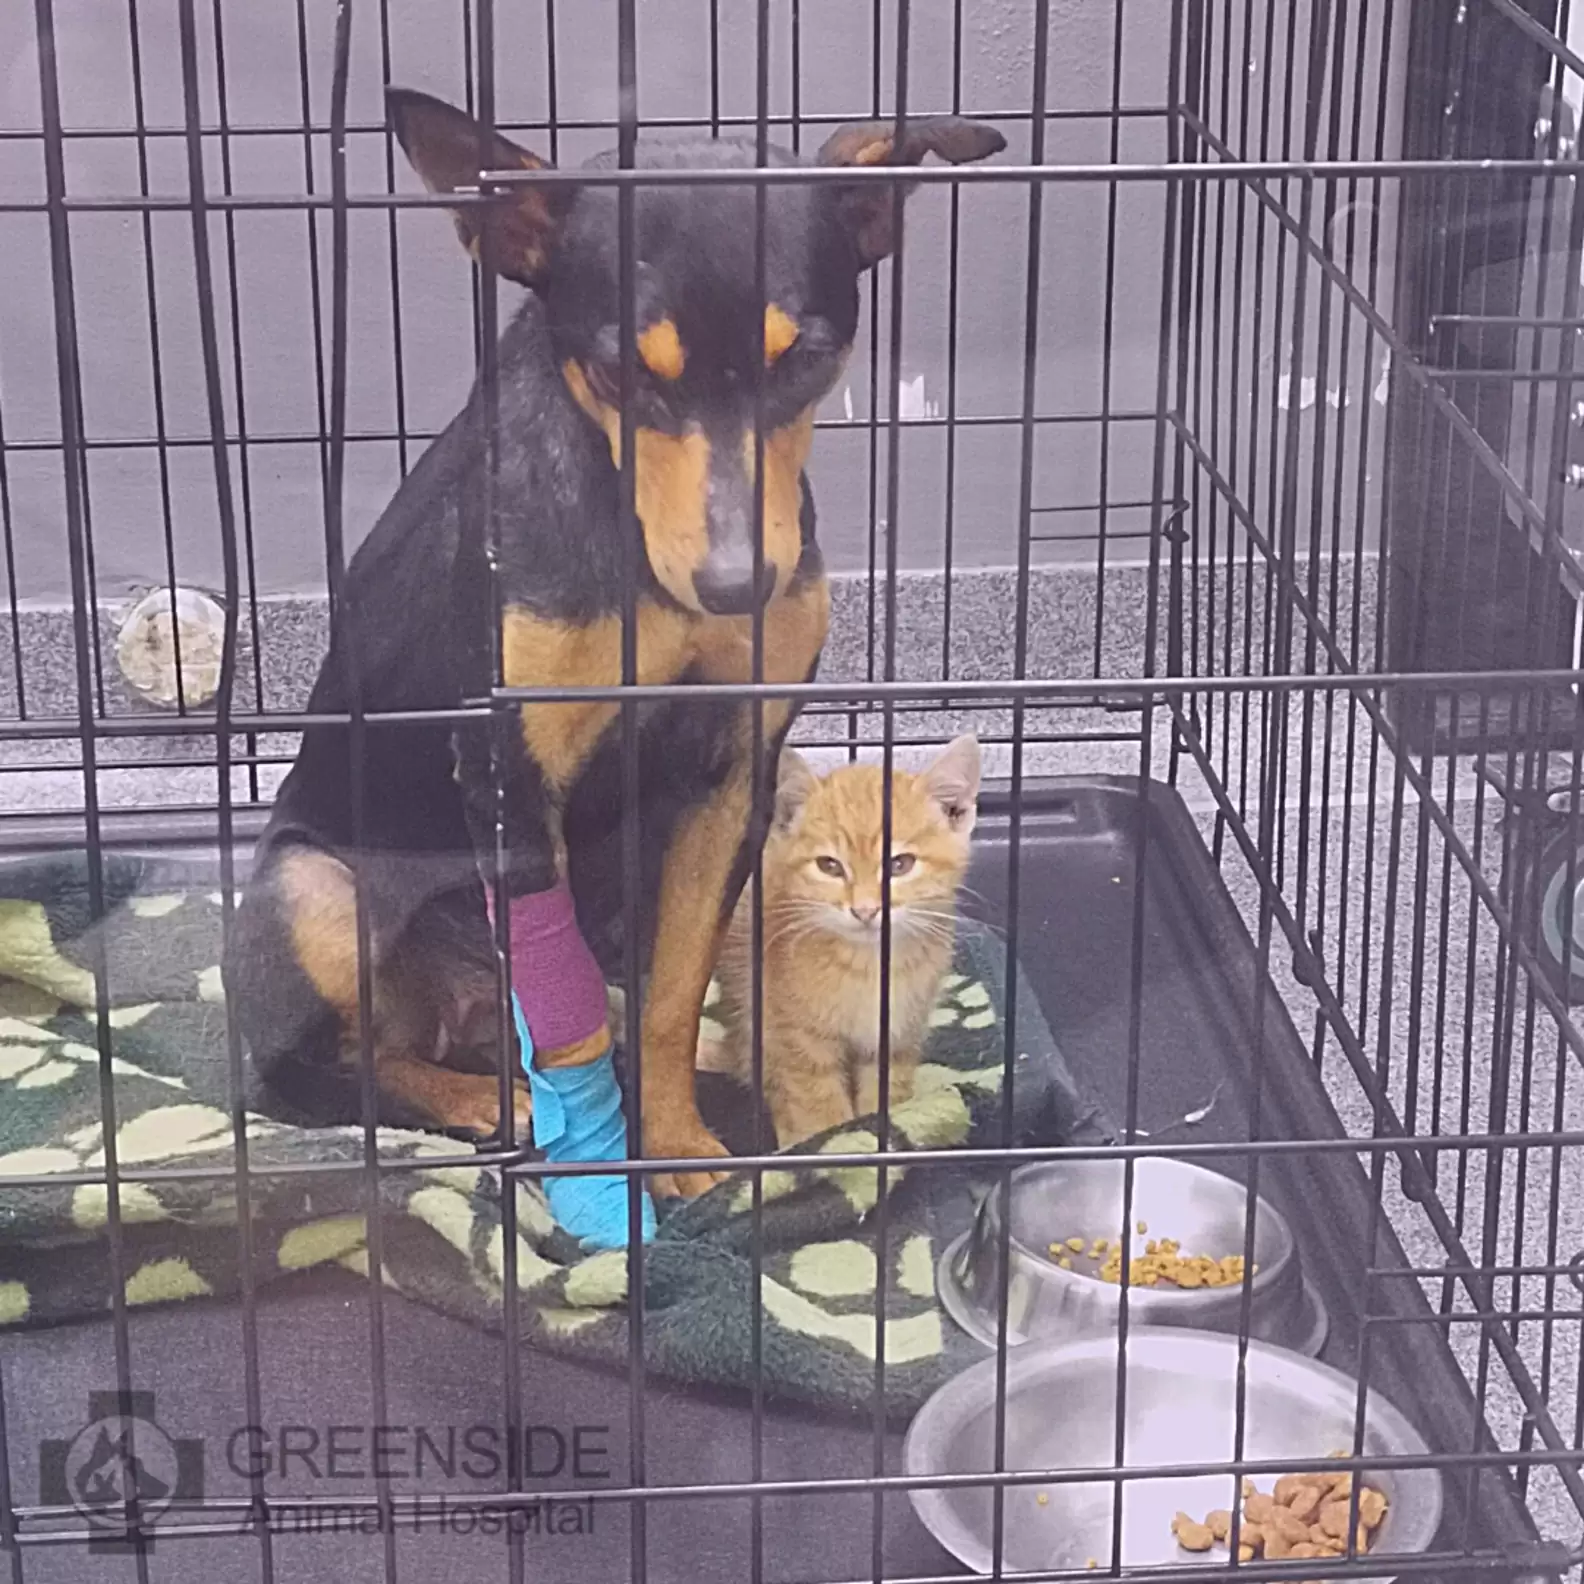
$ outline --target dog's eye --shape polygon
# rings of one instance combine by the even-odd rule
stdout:
[[[834,857],[827,855],[821,855],[815,859],[817,868],[824,874],[834,878],[842,878],[846,875],[844,868],[840,861]]]
[[[671,409],[655,380],[639,362],[633,370],[632,395],[640,423],[647,417],[665,420]],[[587,366],[590,387],[600,402],[609,407],[620,408],[622,393],[622,372],[619,362],[597,362]]]
[[[916,860],[915,855],[911,853],[894,854],[890,861],[890,872],[893,877],[899,877],[907,874],[914,868]]]
[[[591,384],[603,399],[612,403],[619,402],[622,389],[622,369],[620,361],[601,359],[590,363],[587,368]],[[644,389],[647,383],[646,371],[641,362],[635,362],[632,377],[632,387],[635,393]]]
[[[833,385],[840,370],[838,358],[817,347],[805,347],[801,338],[778,359],[769,372],[767,387],[778,392],[783,399],[804,404],[819,399]]]
[[[591,390],[600,401],[608,405],[615,405],[619,401],[621,385],[621,374],[619,366],[615,367],[603,362],[591,362],[585,365],[585,371]]]

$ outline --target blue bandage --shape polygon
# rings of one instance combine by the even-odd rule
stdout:
[[[513,1011],[532,1100],[534,1142],[552,1163],[627,1160],[627,1139],[622,1097],[610,1048],[591,1064],[542,1070],[532,1062],[533,1047],[522,1008],[514,991]],[[630,1225],[628,1183],[623,1175],[550,1176],[543,1179],[550,1208],[558,1223],[586,1245],[607,1248],[628,1246]],[[656,1223],[651,1195],[640,1188],[642,1238],[646,1244],[654,1239]]]

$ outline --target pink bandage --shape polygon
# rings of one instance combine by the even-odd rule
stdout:
[[[578,928],[572,896],[564,880],[548,891],[514,898],[509,905],[511,977],[536,1050],[557,1050],[577,1043],[605,1029],[608,1017],[606,990],[602,972]]]

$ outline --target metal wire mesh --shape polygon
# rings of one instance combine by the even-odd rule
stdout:
[[[815,457],[838,583],[834,647],[815,683],[639,687],[631,607],[620,688],[496,688],[444,718],[505,723],[523,703],[608,699],[621,705],[627,875],[639,871],[638,704],[679,697],[740,699],[802,703],[795,742],[882,760],[976,726],[996,776],[996,925],[1007,943],[1006,1074],[1018,1056],[1017,990],[1054,902],[1028,879],[1023,855],[1072,774],[1135,777],[1140,800],[1182,798],[1210,863],[1184,883],[1221,888],[1238,904],[1249,1049],[1235,1141],[1164,1140],[1150,1092],[1152,876],[1178,872],[1146,817],[1132,870],[1111,1082],[1122,1138],[1107,1150],[1013,1147],[1010,1082],[999,1149],[896,1150],[883,1114],[875,1150],[825,1156],[827,1166],[984,1166],[1004,1200],[1016,1166],[1102,1154],[1132,1164],[1159,1156],[1237,1165],[1252,1207],[1267,1180],[1321,1185],[1358,1257],[1337,1267],[1342,1365],[1366,1388],[1409,1382],[1451,1501],[1435,1548],[1394,1571],[1556,1577],[1584,1562],[1577,1228],[1584,1123],[1570,1072],[1584,1045],[1573,1015],[1580,772],[1574,362],[1584,241],[1574,130],[1584,74],[1571,8],[1477,0],[1452,8],[1377,0],[1123,0],[1054,16],[1048,0],[980,18],[962,4],[836,10],[804,0],[692,6],[696,103],[643,65],[668,47],[629,0],[578,17],[470,0],[446,25],[456,96],[488,127],[536,137],[557,163],[615,140],[618,161],[604,173],[485,172],[480,205],[529,180],[615,187],[622,216],[625,380],[632,380],[633,195],[645,184],[747,182],[757,192],[757,284],[764,295],[764,210],[777,187],[836,174],[763,168],[769,142],[799,147],[853,115],[975,114],[1007,132],[1004,162],[921,172],[902,247],[869,290],[845,410],[822,411]],[[493,410],[501,288],[486,272],[437,306],[438,200],[411,191],[373,97],[433,35],[396,5],[112,7],[129,113],[84,99],[71,74],[80,8],[39,0],[7,22],[37,65],[37,110],[0,132],[0,222],[20,278],[0,335],[0,500],[8,599],[0,839],[19,852],[84,845],[92,915],[105,913],[104,854],[153,842],[216,847],[225,907],[305,719],[297,640],[334,620],[354,539],[450,414],[424,387],[476,376]],[[868,1495],[869,1577],[891,1577],[900,1476],[886,1400],[885,1261],[879,1262],[869,1467],[767,1478],[762,1337],[755,1333],[746,1478],[700,1482],[652,1457],[643,1303],[630,1304],[627,1474],[596,1497],[629,1510],[631,1578],[650,1578],[650,1505],[731,1500],[751,1513],[737,1577],[791,1576],[765,1546],[765,1503],[804,1495]],[[113,1030],[103,957],[94,963],[104,1165],[50,1181],[106,1185],[115,1385],[133,1391],[141,1372],[125,1288],[123,1196],[131,1185],[196,1173],[118,1162]],[[152,711],[116,664],[115,598],[129,568],[169,594],[174,700]],[[239,1036],[228,1030],[241,1290],[238,1345],[248,1423],[261,1423],[261,1352],[250,1223],[251,1157]],[[0,1370],[0,1531],[14,1580],[83,1533],[72,1509],[32,1500],[13,1478]],[[286,1499],[255,1471],[249,1496],[174,1505],[159,1540],[249,1533],[251,1573],[279,1577],[268,1511]],[[1002,1281],[993,1436],[994,1566],[1003,1569],[1010,1498],[1096,1472],[1006,1466],[1009,1290]],[[683,130],[751,134],[760,170],[634,170],[636,137]],[[214,675],[189,699],[177,590],[211,585],[223,616]],[[236,33],[295,62],[295,108],[256,117]],[[286,308],[262,307],[250,258],[274,226],[297,258],[301,285]],[[382,1158],[371,1061],[363,1067],[369,1268],[380,1271]],[[283,532],[301,569],[310,531],[330,613],[280,600],[271,585]],[[1362,1559],[1179,1568],[1173,1578],[1371,1576]],[[371,1422],[388,1423],[387,1294],[368,1283]],[[819,74],[856,35],[868,102],[834,103]],[[501,1349],[501,1413],[515,1445],[534,1359]],[[503,1193],[503,1329],[518,1336],[517,1204]],[[457,1156],[513,1182],[569,1170],[530,1160],[509,1133],[504,1149]],[[106,406],[104,384],[148,359],[140,422]],[[385,1515],[421,1513],[437,1499],[378,1478],[366,1495]],[[1316,1086],[1302,1098],[1272,1049],[1296,1029]],[[771,1152],[761,1129],[749,1154],[755,1251]],[[354,791],[370,716],[348,671]],[[104,361],[106,318],[132,315],[134,353]],[[1231,1473],[1282,1471],[1245,1451],[1241,1398]],[[130,544],[107,529],[129,498],[147,507]],[[409,1571],[387,1524],[376,1565],[387,1580]],[[1118,1442],[1114,1489],[1150,1478]],[[645,1292],[646,1250],[633,1244],[628,1290]],[[498,1499],[534,1500],[514,1463]],[[151,43],[173,26],[178,51],[156,69]],[[517,1533],[505,1545],[509,1577],[530,1566]],[[629,996],[625,1044],[636,1056],[643,1029]],[[1004,32],[1016,69],[989,69]],[[891,1083],[883,1004],[879,1088]]]

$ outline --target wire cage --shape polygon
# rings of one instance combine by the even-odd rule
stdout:
[[[627,1250],[625,1357],[584,1408],[552,1355],[518,1342],[533,1299],[521,1193],[555,1173],[519,1140],[418,1162],[487,1178],[500,1209],[494,1346],[467,1384],[516,1437],[550,1413],[599,1413],[619,1455],[596,1491],[602,1539],[551,1564],[566,1577],[943,1578],[960,1566],[1050,1580],[1139,1571],[1149,1489],[1302,1471],[1259,1422],[1254,1300],[1237,1311],[1228,1447],[1207,1463],[1134,1431],[1131,1369],[1105,1378],[1116,1445],[1086,1464],[1032,1374],[1017,1332],[1013,1183],[1054,1165],[1114,1165],[1123,1177],[1122,1235],[1155,1163],[1208,1168],[1238,1186],[1236,1254],[1256,1263],[1256,1201],[1279,1205],[1306,1272],[1312,1347],[1335,1371],[1358,1486],[1433,1470],[1441,1521],[1412,1555],[1171,1554],[1176,1579],[1567,1574],[1584,1560],[1579,1032],[1580,615],[1575,356],[1584,249],[1576,144],[1584,45],[1572,0],[1098,0],[1080,5],[737,0],[542,6],[39,1],[0,17],[9,74],[0,144],[0,500],[8,605],[0,686],[0,923],[39,907],[38,876],[82,855],[70,975],[6,971],[5,1111],[19,1116],[42,1088],[28,1008],[73,1001],[89,1029],[71,1049],[96,1086],[90,1143],[63,1163],[29,1139],[0,1147],[0,1234],[19,1239],[40,1193],[70,1192],[78,1219],[30,1270],[106,1264],[93,1320],[6,1332],[0,1347],[0,1544],[13,1580],[81,1575],[81,1544],[120,1540],[116,1575],[432,1577],[447,1489],[377,1471],[325,1493],[282,1465],[151,1503],[129,1477],[92,1516],[50,1480],[86,1393],[114,1390],[121,1423],[208,1378],[203,1437],[268,1424],[285,1376],[350,1422],[390,1426],[458,1342],[375,1279],[318,1331],[261,1274],[256,1209],[295,1169],[271,1161],[235,1028],[218,1035],[222,1167],[141,1155],[116,1122],[130,1092],[116,915],[159,916],[138,876],[208,875],[225,926],[304,718],[354,548],[475,384],[495,404],[496,346],[517,294],[458,257],[448,221],[407,170],[382,108],[387,84],[429,87],[562,168],[615,147],[602,181],[623,195],[720,177],[630,170],[635,138],[738,135],[762,151],[741,183],[764,197],[852,173],[766,168],[765,144],[810,154],[837,125],[950,112],[993,123],[1008,147],[983,165],[921,167],[895,257],[869,276],[851,362],[816,417],[811,471],[832,591],[831,633],[814,683],[725,688],[755,710],[796,697],[792,742],[821,762],[878,757],[886,775],[970,727],[985,747],[970,913],[1005,955],[994,1036],[1003,1102],[979,1145],[938,1149],[891,1128],[884,1012],[878,1127],[822,1158],[881,1184],[851,1239],[871,1273],[820,1313],[873,1392],[828,1421],[777,1400],[763,1224],[789,1164],[757,1121],[735,1145],[750,1332],[724,1402],[695,1407],[654,1350],[673,1302],[664,1243]],[[884,1318],[889,1290],[921,1279],[888,1242],[891,1180],[961,1180],[977,1195],[961,1236],[998,1226],[983,1453],[973,1468],[913,1468],[887,1388],[911,1361]],[[221,1236],[236,1278],[209,1332],[172,1332],[137,1283],[137,1238],[159,1192],[204,1183],[232,1206]],[[342,1170],[365,1206],[346,1262],[387,1273],[389,1184],[414,1171],[367,1116]],[[1014,1082],[1040,1024],[1092,1128],[1030,1139]],[[540,1565],[520,1524],[447,1538],[443,1562],[525,1575]],[[372,1530],[282,1538],[271,1515],[330,1508],[377,1514]],[[1362,1439],[1373,1393],[1400,1409],[1422,1442],[1390,1453]],[[546,690],[498,683],[451,716],[499,723]],[[509,1514],[543,1499],[522,1459],[507,1458],[489,1494]],[[0,1318],[27,1322],[32,1295],[0,1243]],[[1088,1529],[1052,1530],[1069,1491],[1100,1480]],[[1124,1281],[1119,1348],[1158,1337]],[[479,206],[551,177],[481,170]],[[628,723],[651,689],[607,688]],[[623,837],[636,863],[635,768]],[[354,707],[352,739],[383,726]]]

